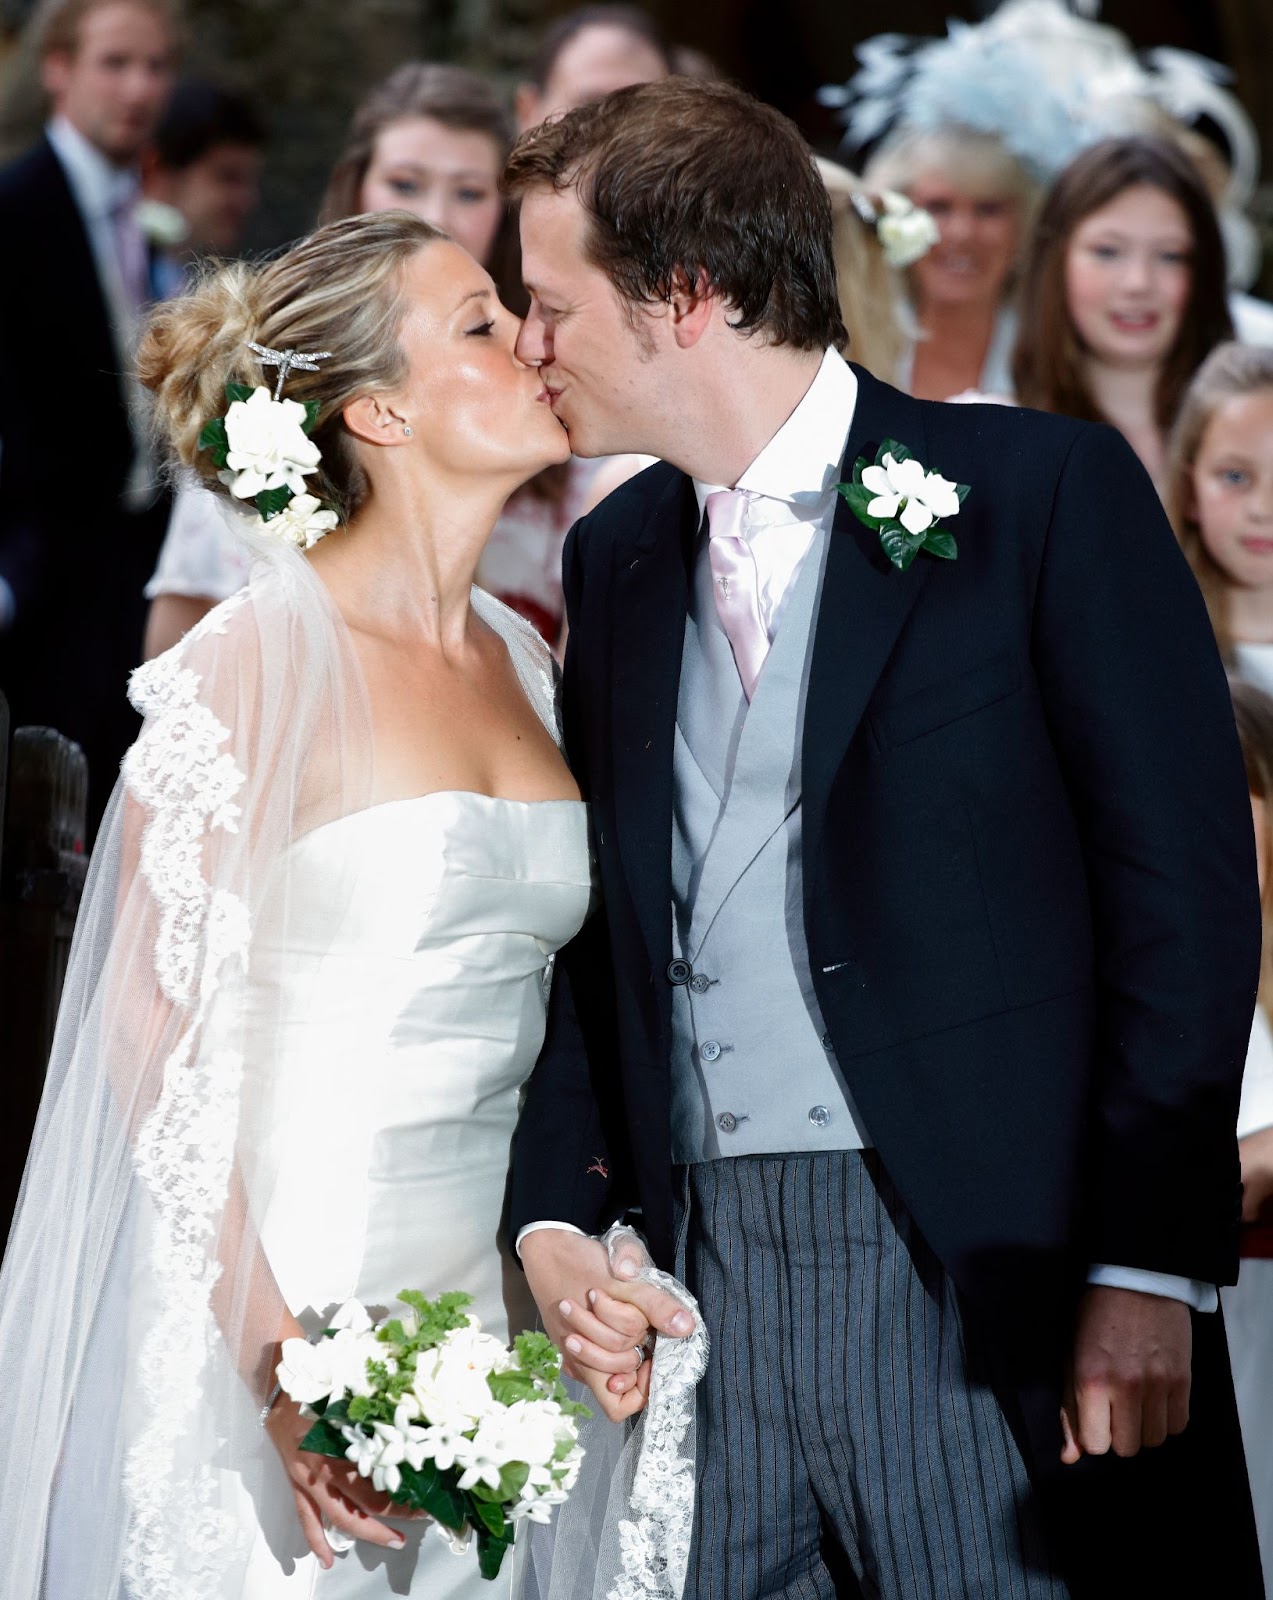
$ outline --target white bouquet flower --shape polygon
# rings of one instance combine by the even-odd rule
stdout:
[[[545,1523],[574,1487],[582,1458],[577,1421],[587,1410],[570,1399],[560,1379],[560,1356],[544,1333],[521,1333],[510,1350],[464,1311],[472,1297],[461,1293],[444,1294],[432,1303],[418,1293],[402,1291],[405,1314],[375,1325],[359,1301],[346,1302],[316,1345],[297,1338],[285,1341],[276,1374],[283,1390],[316,1420],[301,1445],[304,1449],[349,1460],[373,1486],[399,1504],[425,1512],[462,1541],[475,1534],[481,1575],[494,1579],[522,1519]]]

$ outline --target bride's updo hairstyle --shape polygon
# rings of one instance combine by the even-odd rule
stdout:
[[[292,368],[283,395],[298,402],[316,401],[320,409],[312,435],[323,460],[305,486],[347,521],[364,499],[368,485],[341,415],[345,406],[360,396],[394,389],[407,375],[399,334],[406,308],[402,290],[403,269],[419,249],[446,236],[431,225],[403,211],[350,217],[321,227],[276,258],[260,265],[233,264],[210,270],[190,293],[162,304],[149,317],[136,355],[140,380],[154,393],[157,428],[171,458],[194,473],[202,485],[228,498],[210,452],[198,449],[203,424],[227,412],[226,383],[276,387],[277,369],[260,364],[248,341],[273,349],[331,353],[313,372]]]

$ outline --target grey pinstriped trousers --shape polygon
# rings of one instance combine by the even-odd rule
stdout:
[[[713,1346],[699,1394],[699,1488],[685,1600],[825,1600],[858,1593],[869,1600],[1061,1600],[1068,1590],[1050,1571],[1022,1460],[994,1395],[968,1378],[959,1314],[950,1280],[917,1231],[874,1152],[725,1158],[684,1168],[680,1264],[700,1302]]]

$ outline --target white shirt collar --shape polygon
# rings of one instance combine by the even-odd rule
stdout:
[[[856,375],[835,349],[827,348],[811,385],[791,415],[740,477],[735,487],[765,498],[786,502],[795,516],[816,514],[840,477],[843,456],[859,390]],[[725,486],[693,480],[701,519],[708,495]]]
[[[136,169],[117,167],[66,118],[58,116],[46,125],[46,135],[64,169],[78,207],[87,219],[109,218],[119,207],[135,197],[139,189],[139,178]]]

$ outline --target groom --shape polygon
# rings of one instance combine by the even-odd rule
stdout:
[[[701,1303],[713,1351],[700,1391],[699,1482],[688,1597],[1035,1597],[1262,1593],[1215,1285],[1234,1281],[1239,1191],[1234,1126],[1260,950],[1252,829],[1225,684],[1198,595],[1138,461],[1113,432],[1029,412],[919,404],[843,362],[828,202],[805,147],[787,121],[733,88],[674,80],[622,92],[524,136],[509,162],[531,305],[518,353],[538,366],[577,454],[641,451],[662,458],[575,527],[564,555],[570,634],[563,698],[568,755],[592,809],[604,907],[559,959],[546,1044],[530,1086],[513,1162],[512,1225],[545,1324],[613,1417],[643,1404],[648,1326],[676,1333],[673,1301],[611,1273],[594,1233],[633,1210],[656,1263],[683,1274]],[[901,571],[835,487],[890,440],[969,493],[933,543]]]

